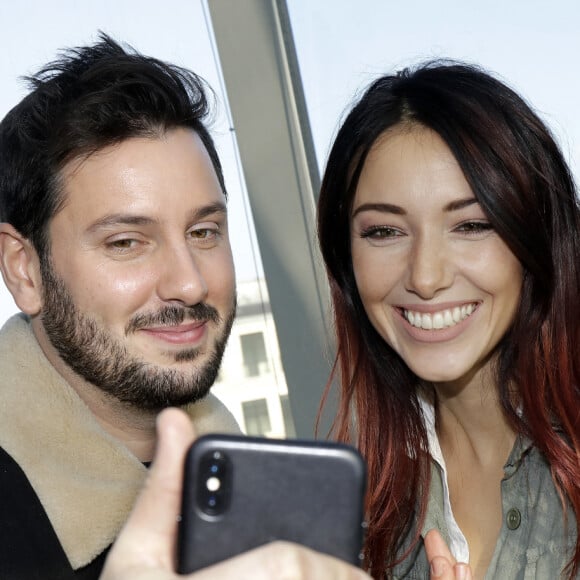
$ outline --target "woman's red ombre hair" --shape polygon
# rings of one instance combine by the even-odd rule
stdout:
[[[580,570],[580,360],[580,210],[571,174],[549,130],[519,95],[489,74],[471,65],[436,61],[375,81],[351,110],[339,130],[328,159],[318,206],[318,237],[330,282],[337,347],[336,360],[327,392],[338,378],[341,401],[333,433],[339,440],[357,444],[367,461],[369,489],[367,500],[369,527],[365,551],[366,565],[375,578],[383,577],[404,555],[400,549],[413,530],[419,530],[425,513],[430,471],[427,437],[418,400],[419,390],[431,388],[414,375],[371,325],[362,305],[355,282],[350,251],[350,214],[358,180],[369,151],[380,135],[401,124],[424,126],[438,133],[454,154],[473,192],[492,225],[522,265],[524,273],[521,298],[512,326],[497,348],[496,382],[503,409],[514,430],[530,438],[547,459],[566,514],[574,515],[576,542],[565,573],[572,579]],[[416,531],[410,547],[420,539]]]

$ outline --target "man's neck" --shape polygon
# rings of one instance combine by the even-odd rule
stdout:
[[[93,385],[89,385],[85,382],[80,389],[77,385],[72,385],[79,396],[87,405],[95,417],[97,421],[106,432],[120,441],[142,462],[150,462],[153,458],[156,442],[155,420],[157,415],[156,411],[145,411],[121,402],[102,391]]]
[[[45,355],[54,367],[85,403],[103,429],[113,437],[121,441],[141,462],[148,462],[152,460],[154,453],[156,441],[155,423],[157,412],[143,410],[122,402],[85,380],[77,374],[63,361],[46,336],[40,325],[33,322],[34,333]]]

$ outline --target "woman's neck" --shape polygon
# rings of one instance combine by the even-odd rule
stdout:
[[[499,397],[499,390],[489,364],[467,377],[454,383],[438,384],[434,385],[436,401],[436,429],[444,456],[453,453],[466,454],[482,464],[505,462],[513,446],[515,439],[515,432],[504,414]]]

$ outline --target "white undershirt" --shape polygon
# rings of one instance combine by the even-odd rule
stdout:
[[[446,465],[435,428],[435,414],[433,405],[421,397],[420,402],[422,409],[428,438],[429,450],[432,457],[438,464],[441,468],[443,476],[443,497],[444,503],[443,510],[444,518],[448,528],[449,536],[449,549],[458,562],[469,563],[469,549],[467,541],[463,533],[459,527],[454,517],[451,505],[447,477]]]

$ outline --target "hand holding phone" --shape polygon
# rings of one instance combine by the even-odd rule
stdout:
[[[129,518],[108,555],[100,580],[175,580],[187,578],[191,580],[238,580],[243,577],[255,580],[273,580],[285,578],[328,580],[371,580],[363,571],[334,558],[307,549],[298,545],[279,542],[269,544],[187,576],[177,575],[173,565],[177,535],[177,518],[181,505],[184,462],[186,453],[195,437],[190,418],[181,410],[169,408],[160,413],[157,424],[159,438],[155,458],[147,477],[147,482],[139,496]]]
[[[192,572],[276,540],[295,542],[354,564],[359,564],[364,528],[363,504],[366,480],[364,463],[359,453],[352,447],[336,443],[262,438],[225,435],[206,435],[196,441],[187,453],[178,544],[178,569],[180,573]]]

